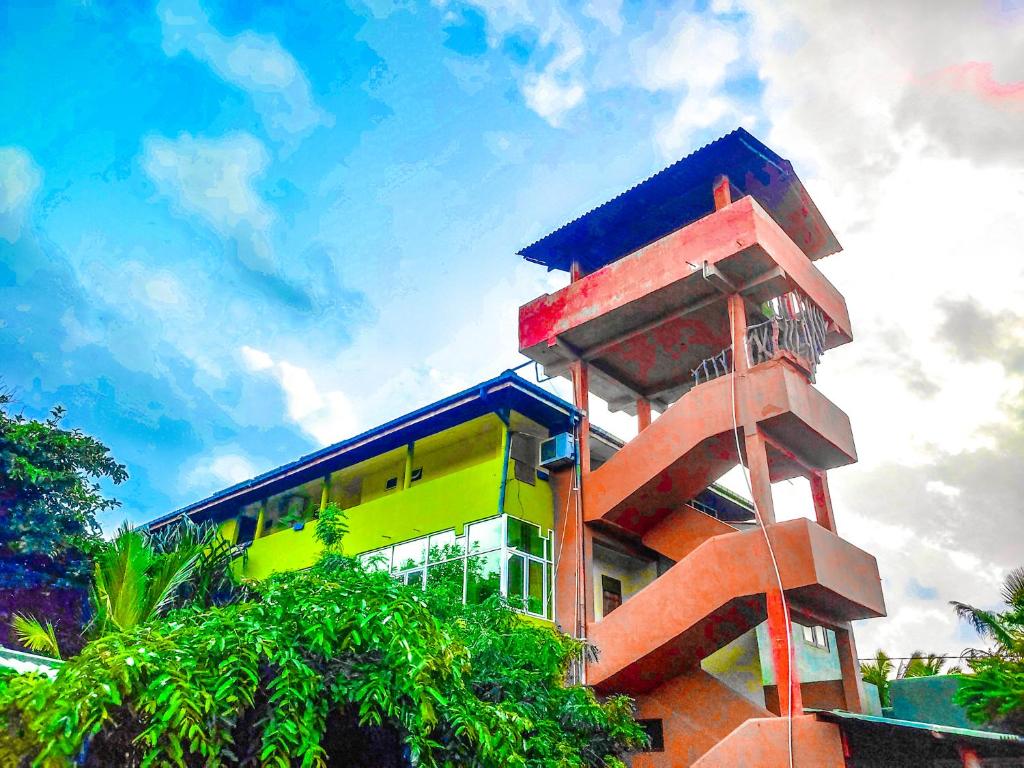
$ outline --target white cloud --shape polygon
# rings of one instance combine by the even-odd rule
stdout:
[[[622,0],[588,0],[582,8],[582,12],[587,16],[599,22],[615,35],[622,33],[623,21],[621,13],[622,5]]]
[[[489,41],[492,47],[497,47],[504,38],[524,28],[534,29],[538,35],[538,49],[552,48],[554,52],[543,66],[524,72],[520,79],[520,88],[527,106],[555,127],[561,125],[563,118],[583,101],[586,91],[581,75],[581,67],[585,60],[586,47],[583,35],[574,21],[558,3],[551,0],[511,0],[507,2],[487,0],[469,0],[486,16]],[[604,21],[614,25],[610,14],[613,3],[599,2],[589,5],[590,15],[600,14]]]
[[[180,211],[197,215],[221,235],[234,237],[247,247],[240,249],[239,256],[246,266],[264,272],[272,272],[274,265],[267,232],[274,220],[274,213],[256,189],[256,181],[266,171],[270,155],[257,139],[247,133],[237,133],[215,139],[203,139],[183,132],[176,140],[153,136],[144,141],[142,167],[161,193]]]
[[[197,0],[162,0],[156,7],[163,31],[163,47],[168,56],[175,56],[184,51],[209,65],[226,81],[248,92],[269,133],[275,140],[293,142],[320,126],[333,124],[333,118],[316,105],[309,81],[294,58],[274,37],[261,35],[248,31],[232,36],[224,36],[214,28]]]
[[[19,147],[0,147],[0,237],[12,243],[19,239],[30,204],[42,182],[42,173],[27,151]]]
[[[336,389],[323,391],[308,369],[284,360],[275,360],[268,352],[244,345],[240,350],[244,364],[250,371],[269,374],[277,381],[285,397],[287,417],[321,445],[328,445],[354,435],[358,426],[358,419],[351,401],[343,391]]]
[[[257,469],[247,457],[241,453],[224,452],[211,456],[204,456],[187,469],[182,472],[180,483],[183,491],[197,491],[205,494],[255,477],[258,473]]]
[[[571,82],[562,84],[555,75],[546,72],[527,77],[522,86],[523,95],[529,107],[555,127],[559,126],[563,117],[583,100],[585,92],[581,84]]]

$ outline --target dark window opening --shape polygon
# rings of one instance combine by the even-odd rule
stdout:
[[[387,480],[385,486],[385,490],[392,490],[397,488],[398,481],[398,477],[392,477]]]
[[[640,726],[647,734],[650,742],[649,748],[642,751],[649,752],[664,752],[664,744],[663,723],[662,719],[641,719],[637,721]]]
[[[413,482],[421,480],[423,475],[423,468],[419,467],[412,470],[410,477],[410,480]]]
[[[622,588],[621,581],[612,577],[602,575],[603,616],[606,616],[618,607],[622,605],[623,600],[622,595]]]
[[[253,540],[255,533],[257,524],[257,520],[256,516],[244,515],[239,520],[238,529],[237,544],[246,544]]]

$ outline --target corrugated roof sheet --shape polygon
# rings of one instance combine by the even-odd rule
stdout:
[[[723,174],[729,177],[734,199],[744,195],[752,195],[811,259],[819,259],[842,249],[790,164],[744,129],[740,128],[712,142],[519,251],[526,260],[568,272],[574,260],[578,260],[584,272],[592,272],[714,211],[712,188],[716,178]]]

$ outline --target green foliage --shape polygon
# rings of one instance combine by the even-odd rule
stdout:
[[[0,557],[9,563],[18,562],[51,569],[70,581],[85,576],[89,568],[83,553],[100,536],[95,514],[116,507],[117,502],[103,496],[97,480],[106,477],[118,484],[127,478],[127,471],[111,457],[103,444],[77,430],[64,430],[60,425],[65,413],[58,405],[45,422],[8,414],[10,395],[0,391]]]
[[[19,642],[31,651],[61,660],[61,654],[53,625],[48,621],[42,622],[37,619],[21,614],[15,614],[12,621],[12,627]]]
[[[207,607],[217,600],[232,597],[244,590],[237,583],[230,566],[237,555],[235,548],[211,524],[197,525],[185,518],[171,528],[156,534],[132,529],[126,522],[117,532],[113,539],[97,544],[94,556],[94,569],[90,595],[93,618],[85,634],[91,638],[133,629],[167,613],[171,608],[184,606]],[[31,650],[62,658],[52,625],[24,615],[15,615],[12,626],[20,642]]]
[[[861,676],[864,682],[874,684],[878,690],[881,707],[891,707],[890,693],[891,677],[893,673],[894,666],[889,656],[882,650],[878,650],[874,660],[870,662],[861,662],[860,667]]]
[[[988,611],[958,602],[952,603],[959,616],[970,623],[991,644],[989,648],[972,650],[964,655],[970,673],[963,676],[953,701],[962,706],[973,721],[1024,734],[1024,568],[1017,568],[1009,573],[1000,592],[1007,609],[1000,611]]]
[[[348,531],[347,512],[334,502],[329,502],[324,508],[320,510],[315,535],[317,539],[328,551],[340,553],[342,541]]]
[[[21,675],[0,687],[0,731],[27,744],[37,766],[68,766],[89,738],[89,765],[218,765],[320,766],[328,759],[325,734],[338,732],[331,724],[349,717],[363,728],[396,733],[417,766],[501,766],[581,768],[621,766],[618,756],[644,741],[627,698],[598,702],[591,690],[564,685],[568,663],[583,650],[576,641],[525,621],[494,599],[478,606],[463,606],[448,584],[422,591],[402,585],[385,572],[368,572],[357,562],[332,551],[313,569],[276,575],[256,585],[253,599],[204,608],[189,604],[162,618],[99,637],[61,668],[55,680]],[[358,765],[358,754],[337,754],[341,764]]]
[[[866,682],[874,684],[878,689],[881,706],[886,707],[891,706],[891,680],[939,675],[944,673],[945,660],[941,656],[915,651],[908,658],[901,660],[898,666],[894,665],[892,659],[882,650],[878,650],[873,661],[860,663],[861,678]],[[955,674],[960,672],[959,668],[952,668],[947,674]]]

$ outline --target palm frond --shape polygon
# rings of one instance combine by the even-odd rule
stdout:
[[[38,619],[21,614],[14,614],[11,626],[19,642],[31,651],[47,655],[59,660],[62,658],[53,625],[48,621],[43,624]]]
[[[1010,571],[1004,581],[1001,592],[1004,601],[1013,608],[1024,610],[1024,567],[1019,567]]]
[[[1013,635],[1004,627],[999,615],[958,601],[950,601],[958,616],[972,625],[975,630],[984,637],[992,639],[1002,647],[1011,647],[1015,641]]]

